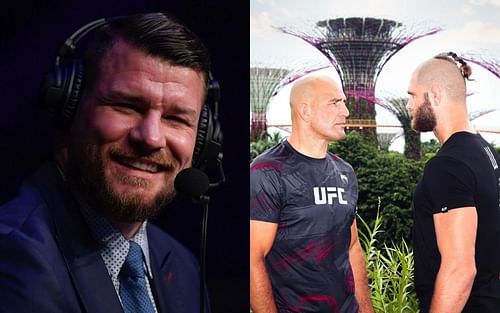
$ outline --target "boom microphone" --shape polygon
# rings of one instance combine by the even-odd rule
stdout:
[[[186,168],[179,172],[176,177],[174,181],[174,186],[177,192],[190,197],[196,202],[204,202],[208,200],[205,194],[208,190],[210,185],[208,176],[202,171],[198,169],[194,168]]]

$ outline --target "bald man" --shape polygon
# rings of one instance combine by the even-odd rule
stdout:
[[[346,107],[346,98],[342,90],[330,77],[312,76],[296,81],[292,89],[290,97],[292,120],[292,131],[290,137],[256,158],[250,166],[250,301],[254,313],[295,312],[373,312],[367,284],[367,278],[363,254],[357,234],[356,215],[358,193],[357,182],[352,166],[327,150],[329,142],[345,139],[344,127],[349,113]]]
[[[414,217],[413,236],[415,252],[415,283],[420,305],[420,312],[444,313],[449,312],[500,313],[500,171],[498,167],[500,158],[496,152],[469,124],[466,102],[466,80],[470,76],[471,70],[464,60],[453,53],[443,53],[421,64],[414,72],[408,89],[409,99],[407,108],[412,118],[412,127],[418,131],[433,131],[442,146],[437,155],[426,163],[423,176],[414,193]]]

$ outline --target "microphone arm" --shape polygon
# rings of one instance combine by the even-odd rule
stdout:
[[[204,204],[202,208],[203,213],[202,214],[202,225],[200,245],[200,313],[205,313],[205,288],[206,270],[205,266],[206,260],[206,243],[207,237],[208,215],[208,207],[209,197],[205,195],[205,201],[201,202]]]
[[[202,224],[200,246],[200,297],[199,301],[200,305],[200,313],[205,313],[205,298],[206,290],[205,292],[206,266],[206,245],[207,237],[208,215],[208,204],[211,198],[205,194],[208,190],[210,186],[208,177],[205,173],[198,169],[192,168],[186,168],[177,174],[174,183],[175,188],[179,193],[190,196],[194,204],[202,204]]]
[[[210,183],[209,186],[211,188],[218,187],[223,184],[224,184],[226,180],[225,176],[221,159],[217,159],[217,167],[219,171],[220,178],[217,182],[213,183]]]

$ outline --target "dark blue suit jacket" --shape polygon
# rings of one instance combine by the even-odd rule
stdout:
[[[0,207],[0,312],[53,313],[113,313],[123,312],[119,300],[100,254],[98,246],[91,234],[74,200],[53,164],[47,164],[22,186],[19,196],[11,201]],[[153,276],[151,284],[159,312],[177,313],[190,313],[199,312],[199,267],[193,256],[173,238],[149,222],[147,229]]]

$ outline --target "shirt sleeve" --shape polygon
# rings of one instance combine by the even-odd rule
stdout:
[[[425,175],[425,184],[426,192],[432,207],[432,213],[444,213],[452,209],[475,206],[474,193],[476,183],[474,175],[472,171],[467,165],[460,161],[455,159],[443,157],[437,157],[430,160],[426,166]]]
[[[275,167],[258,164],[251,167],[250,172],[250,219],[275,223],[279,223],[282,204],[282,189],[280,175],[279,171]]]

